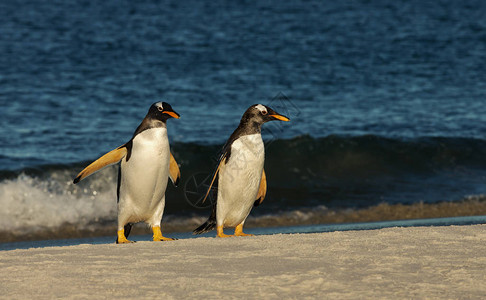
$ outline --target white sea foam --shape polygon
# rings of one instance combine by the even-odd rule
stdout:
[[[74,186],[69,171],[55,171],[46,178],[31,177],[21,173],[16,179],[0,181],[0,230],[22,234],[34,232],[40,229],[55,229],[66,224],[75,224],[81,226],[102,220],[116,220],[116,178],[113,170],[107,171],[102,180],[93,180]]]

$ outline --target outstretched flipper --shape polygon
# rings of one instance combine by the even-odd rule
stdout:
[[[79,173],[73,181],[74,185],[75,184],[94,173],[110,165],[117,163],[127,155],[128,150],[125,143],[125,145],[121,146],[118,148],[107,153],[92,163]]]
[[[262,172],[262,176],[258,192],[257,196],[257,200],[254,203],[254,207],[259,206],[263,201],[266,195],[267,189],[266,175],[264,169]]]
[[[180,172],[179,167],[175,159],[172,154],[171,152],[170,155],[170,161],[169,172],[169,176],[173,184],[177,187],[179,183],[180,179]]]

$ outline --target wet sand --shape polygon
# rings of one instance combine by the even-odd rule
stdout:
[[[85,244],[73,246],[37,248],[22,250],[0,251],[0,299],[18,299],[33,297],[40,299],[61,298],[160,298],[164,299],[205,298],[257,298],[276,299],[280,298],[381,299],[435,298],[440,299],[457,298],[479,299],[486,295],[486,225],[391,228],[376,230],[302,234],[282,234],[229,239],[207,238],[184,239],[172,242],[141,242],[125,245],[107,244],[97,245]]]

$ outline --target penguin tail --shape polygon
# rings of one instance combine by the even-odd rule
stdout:
[[[216,220],[214,219],[209,218],[206,222],[197,228],[193,231],[193,234],[200,234],[208,232],[216,228]]]
[[[193,231],[193,234],[200,234],[208,232],[216,228],[216,203],[214,203],[212,208],[212,212],[210,216],[206,222],[197,228]]]

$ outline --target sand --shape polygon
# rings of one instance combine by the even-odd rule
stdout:
[[[465,226],[394,228],[366,231],[354,231],[308,234],[274,235],[227,239],[207,238],[184,239],[172,242],[142,242],[126,245],[111,244],[40,248],[22,250],[0,251],[0,299],[23,299],[27,298],[46,299],[58,298],[75,299],[91,298],[228,299],[236,298],[277,299],[283,298],[358,299],[420,299],[424,298],[447,299],[477,299],[486,297],[486,225]]]

